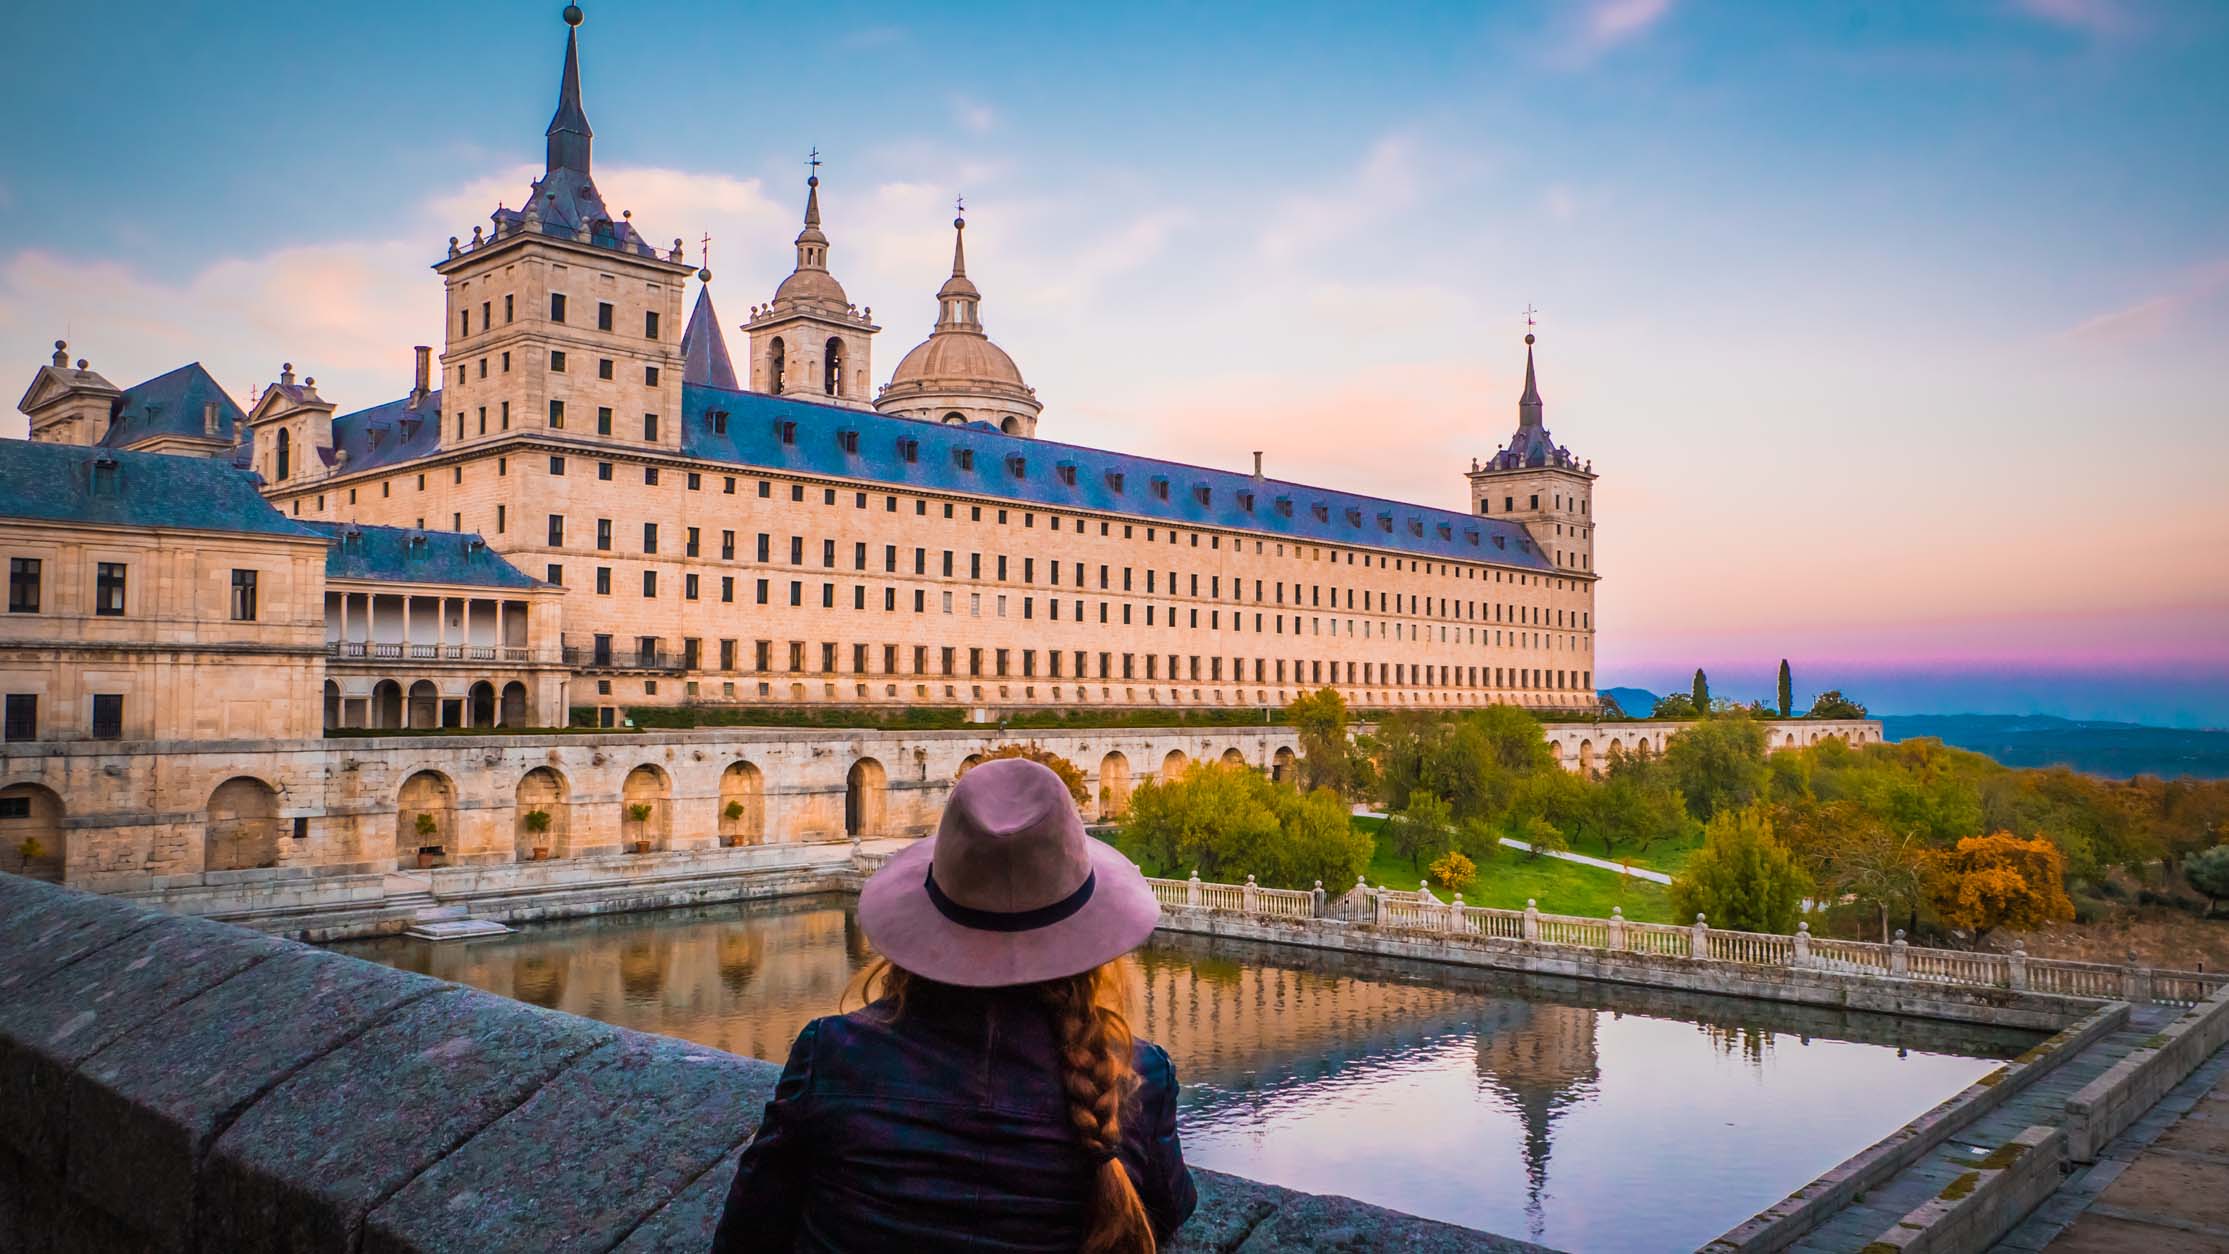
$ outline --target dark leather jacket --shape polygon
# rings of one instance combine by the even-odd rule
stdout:
[[[743,1155],[714,1240],[714,1254],[748,1251],[1072,1251],[1079,1246],[1090,1163],[1076,1143],[1059,1083],[1052,1029],[1043,1009],[1019,996],[993,990],[948,1003],[911,1006],[894,1020],[887,1002],[812,1022],[800,1033],[754,1139]],[[1135,1050],[1141,1086],[1124,1116],[1121,1157],[1162,1240],[1191,1214],[1197,1199],[1174,1124],[1178,1084],[1165,1051],[1141,1040]]]

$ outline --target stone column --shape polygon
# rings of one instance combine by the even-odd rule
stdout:
[[[1691,927],[1691,957],[1698,960],[1707,958],[1709,954],[1708,929],[1704,914],[1698,913]]]
[[[1613,951],[1622,951],[1625,947],[1625,930],[1626,922],[1622,915],[1622,907],[1614,906],[1613,913],[1608,922],[1608,947]]]
[[[1312,893],[1311,918],[1323,918],[1326,912],[1327,896],[1323,882],[1319,879],[1315,883]]]
[[[2026,990],[2029,986],[2026,954],[2023,941],[2016,941],[2014,948],[2008,959],[2008,979],[2009,987],[2015,990]]]
[[[1202,900],[1202,892],[1201,883],[1197,870],[1193,869],[1187,883],[1187,907],[1196,910],[1201,908]]]
[[[1897,929],[1891,946],[1890,961],[1890,974],[1897,976],[1907,975],[1909,970],[1908,959],[1908,944],[1904,929]]]
[[[2127,953],[2122,979],[2122,999],[2132,1004],[2143,1004],[2152,1001],[2150,970],[2138,965],[2136,952],[2131,948]]]
[[[1811,938],[1807,921],[1799,923],[1798,930],[1794,937],[1792,965],[1799,967],[1808,966],[1810,961],[1810,944]]]
[[[1521,938],[1528,942],[1537,941],[1539,937],[1539,913],[1536,900],[1528,898],[1521,925]]]
[[[1460,893],[1456,893],[1447,908],[1444,928],[1449,933],[1464,933],[1468,930],[1465,924],[1464,904]]]
[[[1251,916],[1257,912],[1258,902],[1258,891],[1254,876],[1249,874],[1245,883],[1242,888],[1242,912]]]

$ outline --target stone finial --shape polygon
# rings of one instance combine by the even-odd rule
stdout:
[[[54,352],[52,356],[52,365],[56,367],[66,366],[68,362],[66,341],[58,339],[54,343]]]
[[[1619,920],[1623,919],[1621,906],[1613,906],[1613,913],[1612,917]]]
[[[1801,921],[1798,926],[1798,932],[1801,934],[1809,934],[1809,927],[1807,921]]]
[[[476,248],[480,246],[483,242],[483,228],[477,225],[473,228],[472,239],[472,245]]]
[[[1249,874],[1246,881],[1247,885],[1252,886],[1255,884],[1255,875]]]
[[[1702,926],[1706,925],[1706,918],[1705,914],[1699,912],[1696,916],[1694,921],[1697,926]],[[1901,931],[1897,935],[1902,936]]]
[[[455,236],[451,236],[448,240],[448,257],[454,258],[460,255],[459,241],[459,237]]]
[[[85,372],[89,367],[89,362],[87,358],[81,357],[75,361],[75,369],[81,373]]]
[[[281,384],[292,386],[295,381],[294,370],[291,362],[283,362],[280,379]]]

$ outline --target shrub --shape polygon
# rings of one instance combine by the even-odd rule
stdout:
[[[745,809],[742,803],[738,800],[731,800],[722,808],[722,814],[725,819],[731,822],[739,821],[743,816]]]
[[[2003,831],[1960,839],[1954,849],[1932,853],[1928,860],[1928,901],[1939,918],[1948,926],[1982,935],[2003,926],[2025,931],[2052,922],[2072,920],[2075,911],[2065,888],[2066,858],[2053,843],[2040,837],[2024,839]]]
[[[1150,871],[1175,876],[1195,868],[1204,879],[1238,881],[1251,874],[1263,886],[1308,889],[1319,881],[1337,890],[1353,884],[1370,862],[1375,842],[1351,823],[1347,805],[1329,788],[1304,793],[1251,771],[1202,763],[1191,766],[1176,781],[1147,780],[1139,785],[1123,823],[1125,841],[1140,852]]]
[[[47,856],[47,851],[44,845],[35,837],[27,837],[19,844],[19,854],[23,861],[27,863],[43,859]]]
[[[552,824],[552,817],[547,811],[536,809],[527,812],[523,817],[524,824],[530,833],[539,834],[547,832]]]
[[[2193,855],[2186,860],[2184,866],[2185,877],[2192,887],[2207,898],[2207,913],[2211,914],[2222,899],[2229,898],[2229,844],[2215,846]]]
[[[627,806],[626,813],[628,819],[638,824],[646,823],[652,813],[652,806],[647,803],[634,803]]]
[[[421,812],[416,815],[414,826],[417,835],[423,838],[430,838],[438,833],[438,822],[431,813]]]
[[[1801,900],[1813,885],[1786,847],[1775,838],[1771,823],[1759,806],[1718,815],[1706,826],[1704,842],[1669,886],[1674,914],[1684,919],[1700,913],[1714,926],[1742,931],[1784,933],[1793,930]]]
[[[1472,860],[1460,852],[1449,851],[1433,862],[1430,868],[1431,878],[1453,893],[1461,893],[1471,885],[1476,876],[1476,867]]]
[[[986,756],[986,760],[1020,758],[1039,763],[1054,771],[1066,786],[1079,809],[1089,801],[1090,797],[1083,772],[1072,761],[1039,746],[1011,743],[992,749]]]

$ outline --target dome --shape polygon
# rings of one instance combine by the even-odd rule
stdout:
[[[1026,384],[1011,357],[981,334],[946,330],[938,332],[909,352],[896,367],[889,384],[890,391],[910,390],[967,391],[971,385],[993,391],[1014,390],[1027,394]]]
[[[827,306],[840,311],[848,308],[849,304],[845,291],[828,271],[820,269],[799,269],[784,279],[778,287],[773,299],[777,303],[801,302]]]

